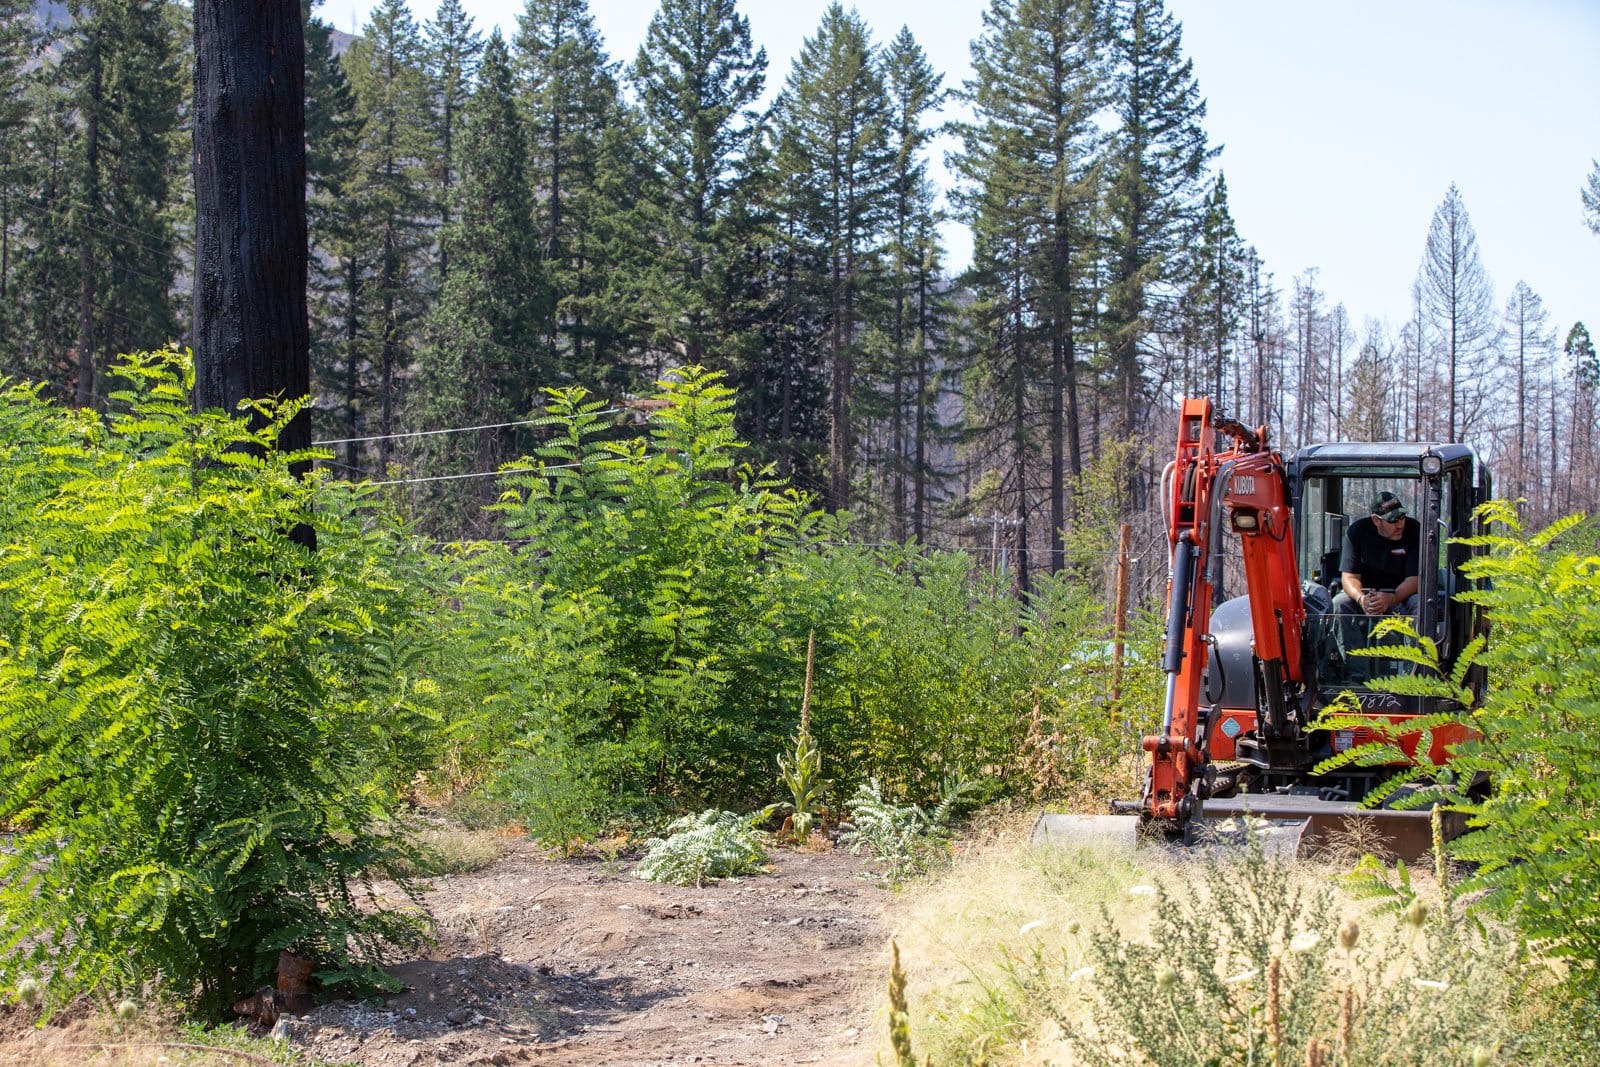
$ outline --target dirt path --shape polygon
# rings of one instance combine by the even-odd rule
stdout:
[[[426,900],[441,930],[433,959],[408,961],[391,970],[409,988],[381,1004],[332,1002],[293,1026],[294,1041],[320,1059],[381,1067],[477,1064],[613,1065],[871,1063],[877,1039],[873,992],[882,980],[886,893],[857,877],[863,861],[846,853],[775,852],[773,873],[701,888],[664,886],[636,879],[630,863],[606,864],[597,859],[551,861],[519,842],[505,858],[480,872],[437,879]]]

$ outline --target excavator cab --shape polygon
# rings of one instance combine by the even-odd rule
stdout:
[[[1464,588],[1460,568],[1473,549],[1450,542],[1475,532],[1474,510],[1491,496],[1490,473],[1470,446],[1373,443],[1342,443],[1305,447],[1288,461],[1300,573],[1308,585],[1326,596],[1307,595],[1306,642],[1315,671],[1320,704],[1329,702],[1342,692],[1353,692],[1365,712],[1415,714],[1441,710],[1429,699],[1399,696],[1370,689],[1370,680],[1409,672],[1414,666],[1407,660],[1370,654],[1401,638],[1373,634],[1382,617],[1333,614],[1332,603],[1340,591],[1340,556],[1351,526],[1366,516],[1370,503],[1379,492],[1394,492],[1418,526],[1420,547],[1419,588],[1410,620],[1416,632],[1435,641],[1446,670],[1483,624],[1478,608],[1455,597]],[[1475,689],[1482,688],[1481,670],[1468,679]]]
[[[1485,625],[1479,607],[1456,596],[1468,585],[1460,567],[1480,549],[1452,542],[1479,531],[1473,512],[1493,494],[1490,473],[1472,447],[1456,444],[1338,443],[1309,446],[1295,453],[1285,464],[1293,521],[1294,545],[1306,612],[1301,628],[1308,695],[1305,727],[1275,742],[1262,736],[1258,716],[1260,674],[1254,669],[1255,641],[1248,594],[1223,601],[1210,617],[1213,654],[1207,665],[1201,701],[1210,706],[1206,756],[1253,792],[1290,792],[1355,802],[1390,772],[1385,767],[1351,767],[1336,777],[1317,779],[1310,770],[1335,753],[1377,738],[1377,730],[1317,730],[1316,717],[1344,693],[1353,696],[1361,713],[1399,723],[1407,716],[1452,710],[1441,698],[1396,695],[1372,683],[1419,669],[1408,659],[1381,655],[1382,649],[1405,639],[1376,632],[1382,617],[1334,613],[1333,602],[1340,590],[1340,556],[1350,526],[1365,517],[1378,492],[1395,493],[1419,527],[1419,588],[1410,622],[1417,633],[1435,641],[1445,671]],[[1441,763],[1449,746],[1463,740],[1456,728],[1435,730],[1430,758]],[[1467,685],[1480,695],[1485,681],[1481,666],[1467,674]]]

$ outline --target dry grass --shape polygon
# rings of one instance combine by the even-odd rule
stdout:
[[[95,1011],[19,1033],[16,1016],[7,1020],[6,1035],[0,1042],[0,1067],[223,1067],[258,1064],[302,1065],[306,1067],[321,1063],[301,1054],[293,1045],[275,1042],[232,1026],[207,1031],[191,1026],[182,1028],[173,1016],[145,1011],[146,1016],[125,1025],[109,1011]]]
[[[1135,929],[1149,913],[1155,898],[1143,892],[1158,877],[1171,877],[1169,865],[1129,850],[1034,849],[1027,844],[1027,822],[1017,815],[1009,832],[995,832],[983,845],[968,848],[948,875],[907,890],[890,921],[910,983],[911,1033],[919,1056],[931,1054],[935,1063],[958,1063],[980,1055],[984,1042],[1002,1034],[1017,1048],[1017,1064],[1064,1063],[1065,1051],[1039,1019],[1026,1018],[1019,999],[1008,995],[1007,964],[1015,955],[1041,949],[1047,955],[1070,962],[1082,956],[1081,924],[1102,921],[1102,908],[1120,928]]]
[[[1207,894],[1195,856],[1154,849],[1038,849],[1029,846],[1026,825],[1015,816],[1003,832],[990,828],[982,843],[967,848],[947,875],[909,888],[888,919],[909,979],[910,1031],[918,1054],[940,1064],[976,1063],[1065,1066],[1076,1062],[1059,1029],[1017,985],[1035,973],[1028,964],[1047,960],[1056,976],[1072,975],[1087,964],[1087,933],[1107,920],[1128,940],[1147,941],[1159,884],[1175,898],[1194,897],[1204,915]],[[1340,893],[1336,898],[1337,914],[1360,917],[1370,943],[1396,937],[1397,918],[1371,915],[1370,908]],[[1299,861],[1291,877],[1308,887],[1327,887],[1347,868],[1318,861]],[[1096,1029],[1082,1006],[1068,1006],[1056,1001],[1074,1026],[1091,1033]],[[1432,897],[1431,879],[1417,871],[1417,886]],[[884,1029],[884,1061],[891,1062]]]
[[[492,830],[471,830],[448,827],[428,827],[411,834],[411,841],[427,852],[428,860],[417,869],[405,872],[417,876],[450,875],[468,873],[486,868],[501,858],[505,851],[506,837]]]

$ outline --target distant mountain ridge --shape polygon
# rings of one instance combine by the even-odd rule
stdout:
[[[35,0],[33,10],[35,19],[42,27],[56,27],[69,25],[71,18],[67,3],[62,0]],[[330,41],[334,55],[341,55],[348,50],[357,38],[353,35],[330,27]]]

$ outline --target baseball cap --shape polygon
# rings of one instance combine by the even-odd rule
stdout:
[[[1370,511],[1373,515],[1390,522],[1396,521],[1406,516],[1407,512],[1403,503],[1394,493],[1386,491],[1380,493],[1373,499]]]

